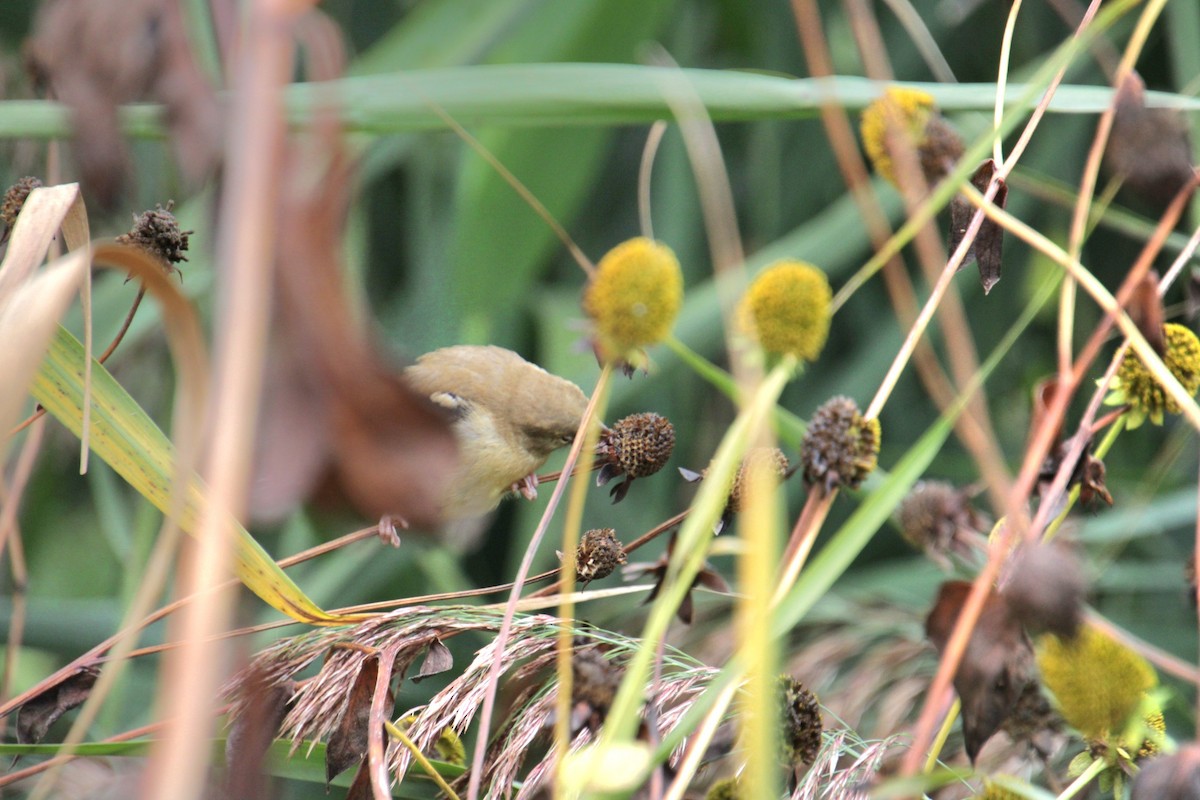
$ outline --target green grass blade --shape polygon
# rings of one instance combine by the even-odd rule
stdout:
[[[174,450],[170,442],[144,411],[100,363],[92,361],[92,411],[90,441],[92,450],[157,508],[167,514],[170,505]],[[241,525],[230,520],[235,533],[234,544],[237,576],[268,605],[301,622],[324,623],[341,621],[315,605]],[[60,326],[32,384],[31,393],[42,406],[76,435],[80,434],[82,420],[84,352],[81,343]],[[178,523],[184,531],[195,533],[204,498],[200,480],[194,478]]]

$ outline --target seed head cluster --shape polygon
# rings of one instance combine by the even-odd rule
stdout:
[[[813,764],[820,749],[823,726],[817,696],[799,681],[787,675],[780,675],[778,681],[781,729],[780,733],[781,761],[784,765],[805,768]]]
[[[634,478],[647,477],[661,470],[671,456],[675,442],[675,428],[667,418],[652,412],[646,412],[627,416],[602,433],[597,446],[597,456],[615,467],[618,474],[625,474]]]
[[[134,215],[134,226],[129,232],[116,238],[119,243],[136,246],[155,256],[167,264],[172,266],[188,259],[184,254],[189,248],[189,235],[195,231],[183,231],[171,210],[173,204],[169,203],[165,208],[157,204],[155,209],[146,211],[139,215]]]
[[[857,488],[876,466],[880,444],[880,426],[877,419],[864,419],[852,398],[836,396],[817,409],[804,436],[801,453],[805,482],[811,486],[821,485],[827,492],[836,487]]]
[[[27,176],[20,179],[6,191],[0,204],[0,220],[7,226],[11,228],[14,224],[28,196],[34,189],[43,186],[42,181],[35,177]]]
[[[604,578],[613,573],[617,567],[627,563],[627,558],[622,543],[617,537],[614,528],[591,529],[583,535],[577,550],[575,567],[577,580],[584,583]]]
[[[727,513],[738,513],[743,509],[747,500],[749,477],[752,470],[762,468],[781,482],[788,476],[790,466],[789,461],[782,451],[776,448],[757,448],[748,452],[735,475],[727,505]]]
[[[1115,389],[1105,402],[1112,405],[1129,404],[1127,427],[1136,428],[1148,417],[1153,424],[1162,425],[1164,412],[1175,414],[1180,412],[1179,406],[1165,391],[1137,354],[1131,350],[1123,358],[1113,385]],[[1177,379],[1189,395],[1194,397],[1200,388],[1200,340],[1188,327],[1175,323],[1169,323],[1164,326],[1166,346],[1163,362],[1172,375]]]

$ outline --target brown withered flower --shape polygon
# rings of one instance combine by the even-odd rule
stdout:
[[[987,739],[997,732],[1013,712],[1030,682],[1036,679],[1036,665],[1032,643],[1002,597],[993,591],[988,596],[953,680],[953,685],[960,699],[965,749],[973,763]],[[927,636],[940,653],[944,650],[972,587],[966,581],[949,581],[942,584],[936,601],[926,621]]]
[[[1086,582],[1077,554],[1066,545],[1058,541],[1047,543],[1024,544],[1011,558],[1001,592],[1013,614],[1032,633],[1050,632],[1064,639],[1075,636],[1081,622]]]
[[[804,479],[809,486],[819,486],[827,492],[837,487],[857,488],[876,466],[880,445],[880,427],[878,419],[865,419],[853,400],[844,396],[835,396],[818,408],[814,414],[803,439],[801,451]]]
[[[734,477],[726,505],[721,516],[714,525],[714,535],[719,535],[732,520],[733,516],[744,508],[749,469],[763,466],[781,482],[787,479],[796,470],[790,464],[785,454],[777,448],[754,448],[746,454]],[[709,469],[699,473],[683,468],[679,468],[681,475],[690,482],[698,482],[706,477]]]
[[[814,763],[820,748],[823,728],[818,697],[802,683],[789,675],[779,675],[777,688],[780,704],[780,744],[781,748],[780,761],[785,767],[805,769]]]
[[[969,492],[944,481],[930,480],[917,482],[898,508],[898,521],[902,537],[914,547],[925,552],[929,557],[945,569],[951,568],[950,555],[968,561],[985,546],[986,541],[981,531],[986,527],[986,520],[971,505]]]
[[[661,415],[651,412],[646,412],[628,416],[601,432],[596,448],[596,457],[601,466],[596,480],[597,486],[603,486],[615,478],[624,475],[625,479],[612,488],[610,495],[615,503],[620,502],[626,495],[634,479],[652,475],[661,470],[671,455],[675,444],[675,433],[673,424]]]
[[[576,552],[575,568],[577,581],[585,584],[593,580],[601,579],[613,573],[617,567],[627,564],[627,558],[623,545],[617,537],[614,528],[591,529],[582,536]]]
[[[1114,501],[1105,484],[1106,470],[1103,461],[1091,454],[1091,435],[1085,433],[1087,441],[1081,453],[1072,466],[1067,489],[1076,485],[1080,487],[1079,502],[1086,506],[1093,505],[1097,499],[1102,500],[1110,507]],[[1059,443],[1044,461],[1039,472],[1036,492],[1039,496],[1047,490],[1075,442],[1074,436]]]
[[[184,254],[189,248],[189,236],[195,232],[182,230],[172,211],[175,202],[169,200],[165,207],[158,203],[155,208],[134,216],[134,224],[130,231],[117,237],[116,241],[121,244],[135,246],[158,258],[167,270],[178,274],[179,270],[175,265],[188,259]]]
[[[694,605],[691,593],[698,585],[715,592],[728,593],[732,590],[723,577],[706,563],[693,580],[688,591],[676,612],[677,618],[684,623],[690,625],[694,617]],[[677,533],[674,533],[668,543],[667,550],[658,561],[651,563],[630,564],[624,572],[631,577],[653,576],[655,584],[642,604],[648,604],[657,598],[662,588],[668,569],[670,559],[676,543]]]

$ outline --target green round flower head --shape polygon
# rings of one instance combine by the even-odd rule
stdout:
[[[909,146],[915,150],[926,180],[931,183],[945,175],[947,164],[957,161],[964,151],[960,137],[937,112],[932,96],[922,91],[899,88],[890,88],[862,112],[861,131],[865,150],[876,172],[896,186],[898,180],[888,137],[890,126],[907,139]]]
[[[605,359],[623,359],[633,351],[662,340],[669,334],[682,303],[683,279],[679,263],[671,248],[643,236],[622,243],[608,252],[600,262],[583,298],[583,309],[594,322],[601,351]]]
[[[1121,734],[1130,718],[1140,708],[1145,692],[1157,685],[1157,676],[1150,664],[1134,651],[1090,626],[1083,626],[1074,639],[1064,640],[1052,635],[1043,636],[1039,643],[1037,658],[1044,684],[1054,695],[1063,718],[1090,742],[1108,742]]]
[[[764,350],[771,353],[788,354],[812,362],[819,356],[828,336],[831,315],[832,291],[824,272],[811,264],[795,261],[785,261],[774,264],[762,271],[751,285],[741,303],[740,313],[743,326],[755,335]]]
[[[1181,408],[1164,390],[1136,353],[1130,349],[1122,361],[1112,385],[1114,389],[1104,402],[1110,405],[1130,405],[1126,417],[1126,426],[1131,429],[1138,428],[1147,417],[1156,425],[1162,425],[1164,412],[1178,414]],[[1200,389],[1200,339],[1186,326],[1169,322],[1164,328],[1166,345],[1166,352],[1163,358],[1164,365],[1193,398]]]

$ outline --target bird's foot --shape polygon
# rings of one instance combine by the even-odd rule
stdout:
[[[408,529],[408,522],[402,516],[386,514],[381,517],[377,526],[377,532],[381,542],[394,548],[399,548],[401,540],[397,529]]]
[[[538,476],[534,473],[532,473],[513,483],[509,490],[515,493],[519,493],[528,500],[534,500],[537,496]]]

